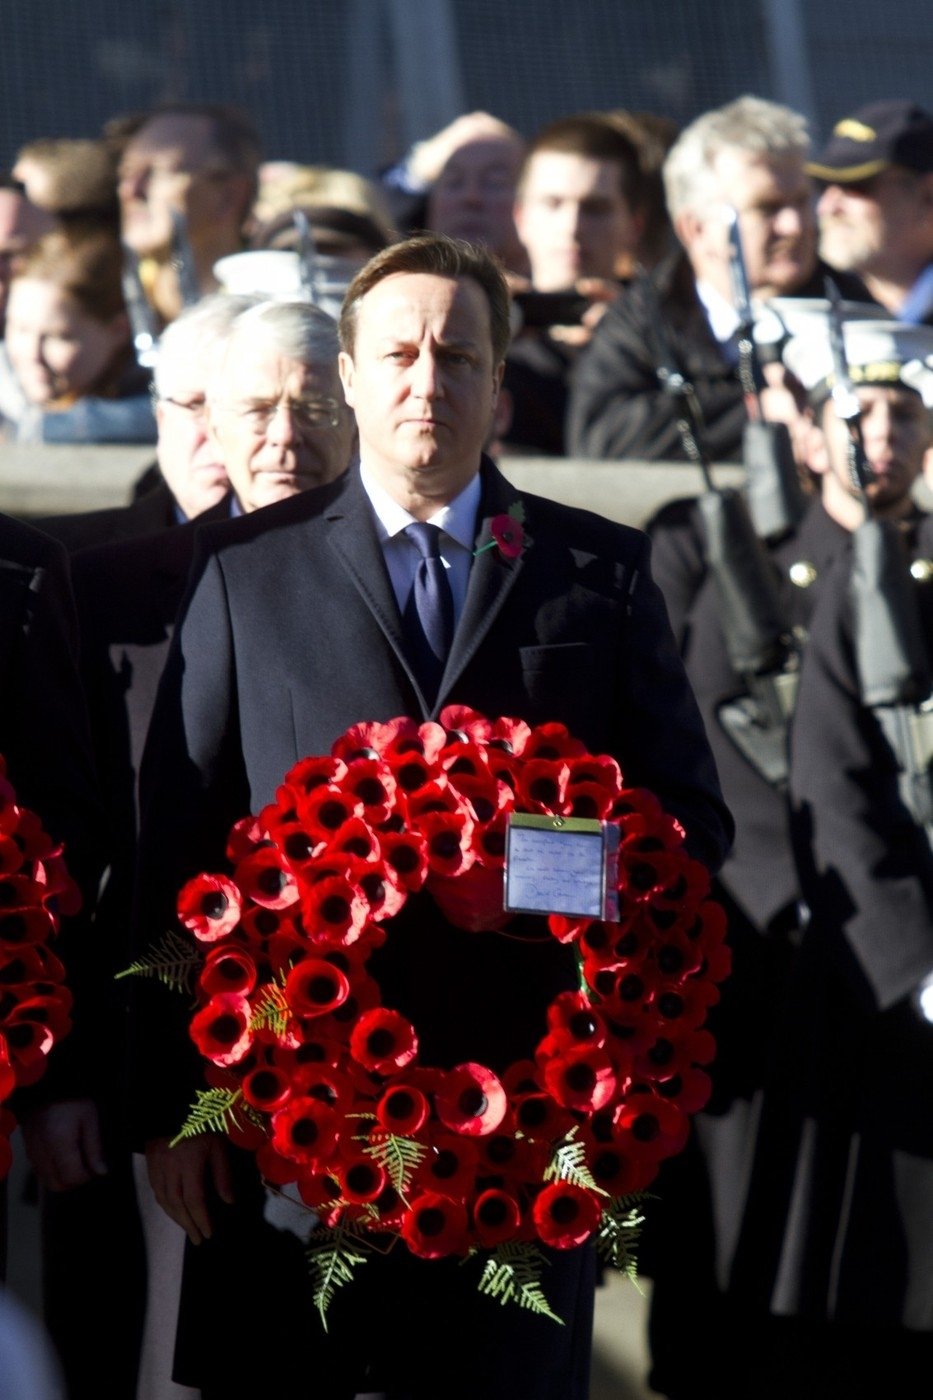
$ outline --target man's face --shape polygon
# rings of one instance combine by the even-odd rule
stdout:
[[[470,141],[452,154],[431,190],[428,202],[427,224],[432,230],[484,246],[501,257],[510,265],[517,239],[513,217],[515,184],[522,157],[521,144],[506,136]]]
[[[530,159],[515,212],[517,228],[529,258],[533,286],[539,291],[569,291],[580,277],[613,278],[621,255],[634,253],[639,233],[638,221],[620,190],[620,169],[617,163],[564,152],[542,150]]]
[[[340,355],[340,370],[348,403],[355,409],[363,459],[389,493],[404,503],[412,490],[439,500],[451,500],[478,471],[482,449],[489,433],[503,368],[493,362],[489,305],[481,287],[470,278],[458,279],[422,273],[398,273],[379,281],[358,304],[353,353]]]
[[[912,489],[923,467],[924,456],[931,443],[930,417],[919,395],[905,387],[865,386],[856,390],[861,407],[861,427],[866,457],[875,477],[867,492],[872,508],[883,514],[897,514],[899,508],[909,503]],[[851,495],[858,496],[850,475],[848,448],[850,439],[847,425],[836,416],[831,399],[823,408],[822,422],[829,468],[838,483]]]
[[[749,287],[763,297],[780,295],[795,291],[815,271],[817,238],[813,187],[801,157],[790,153],[778,157],[761,156],[731,147],[720,152],[713,165],[722,205],[731,205],[737,212]],[[716,279],[721,289],[729,286],[729,236],[722,208],[713,206],[702,215],[699,231],[700,275]],[[698,266],[691,250],[691,260]]]
[[[129,334],[126,319],[122,313],[109,322],[102,322],[90,315],[60,287],[44,279],[22,276],[14,278],[10,291],[7,316],[6,343],[11,363],[24,394],[31,404],[43,406],[64,398],[78,398],[92,391],[112,363],[117,352],[127,344]]]
[[[351,418],[344,404],[336,365],[314,366],[288,358],[270,346],[256,346],[233,340],[223,361],[222,398],[209,398],[208,421],[212,441],[243,509],[249,512],[335,479],[348,465],[353,434]]]
[[[206,377],[203,356],[192,353],[173,362],[169,396],[157,401],[156,414],[158,428],[157,459],[164,479],[185,516],[192,519],[219,502],[230,490],[227,474],[218,452],[208,434],[205,392]]]
[[[922,176],[895,166],[862,183],[831,184],[825,187],[818,202],[821,253],[828,263],[837,270],[904,276],[912,279],[933,255],[933,175]]]
[[[15,190],[9,189],[0,189],[0,338],[3,334],[4,320],[14,258],[54,227],[54,219],[45,211],[40,209]]]
[[[128,143],[120,163],[118,183],[123,240],[141,257],[163,253],[171,247],[173,232],[172,211],[185,215],[188,236],[193,246],[216,230],[217,223],[227,226],[236,215],[235,176],[211,145],[211,125],[208,118],[181,114],[166,114],[149,120]]]

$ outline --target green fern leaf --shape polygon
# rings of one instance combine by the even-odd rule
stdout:
[[[641,1205],[650,1197],[648,1192],[638,1192],[633,1194],[612,1199],[604,1208],[595,1241],[598,1255],[605,1262],[625,1275],[637,1286],[637,1246],[640,1235],[640,1228],[645,1218],[641,1211]]]
[[[500,1304],[517,1303],[520,1307],[564,1325],[563,1320],[551,1308],[543,1292],[541,1278],[548,1261],[537,1246],[530,1242],[511,1242],[501,1243],[487,1258],[478,1286],[479,1293],[498,1300]]]
[[[279,986],[271,985],[266,988],[262,997],[252,1013],[249,1025],[251,1031],[269,1028],[276,1037],[283,1037],[287,1030],[290,1013],[283,989]]]
[[[314,1230],[309,1237],[306,1252],[314,1284],[314,1302],[320,1316],[323,1328],[327,1331],[327,1312],[338,1289],[352,1282],[356,1268],[367,1261],[368,1253],[358,1233],[349,1226],[342,1224],[332,1228],[321,1226]]]
[[[556,1148],[550,1163],[544,1172],[544,1180],[563,1180],[584,1189],[608,1196],[596,1183],[590,1172],[586,1162],[586,1150],[584,1144],[576,1140],[577,1129],[575,1126]]]
[[[197,1091],[196,1099],[184,1124],[170,1145],[174,1146],[182,1140],[210,1132],[225,1135],[235,1123],[237,1112],[247,1107],[241,1103],[242,1093],[240,1089],[213,1088]]]
[[[427,1154],[427,1147],[416,1140],[387,1133],[376,1135],[364,1149],[383,1168],[400,1197],[404,1200],[409,1189],[413,1175]]]
[[[115,976],[116,981],[131,975],[156,978],[171,989],[180,992],[192,992],[194,975],[201,965],[201,955],[190,939],[176,931],[169,931],[161,941],[153,946],[151,950]]]

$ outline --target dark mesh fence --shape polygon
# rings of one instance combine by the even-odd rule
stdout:
[[[900,0],[885,6],[858,0],[548,0],[190,0],[3,0],[3,42],[0,48],[0,161],[7,164],[21,144],[37,135],[95,135],[107,118],[173,99],[230,101],[247,109],[258,123],[268,156],[348,165],[368,173],[463,110],[485,108],[530,134],[540,123],[574,110],[620,106],[663,113],[682,124],[704,110],[747,91],[787,100],[789,75],[796,75],[818,136],[825,134],[834,118],[864,101],[899,94],[933,105],[933,6],[926,0]],[[786,27],[789,13],[797,18],[796,38]]]

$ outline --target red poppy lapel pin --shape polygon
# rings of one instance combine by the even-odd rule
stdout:
[[[509,509],[508,513],[495,515],[490,521],[491,539],[474,551],[474,557],[492,548],[497,548],[501,559],[511,561],[518,559],[532,543],[524,527],[525,511],[521,501],[517,501]]]

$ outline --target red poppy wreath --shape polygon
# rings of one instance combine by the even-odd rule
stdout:
[[[64,966],[48,946],[58,930],[60,915],[75,913],[80,906],[80,895],[65,866],[61,847],[54,844],[34,812],[18,804],[14,789],[7,778],[5,760],[0,755],[0,1180],[8,1174],[12,1159],[10,1137],[17,1121],[6,1104],[16,1089],[36,1083],[44,1072],[50,1050],[70,1029],[71,994],[64,984]]]
[[[232,874],[200,874],[180,891],[177,916],[197,945],[184,950],[176,934],[131,970],[179,984],[185,972],[197,979],[197,1004],[189,1030],[208,1066],[207,1082],[179,1136],[218,1130],[251,1150],[268,1185],[297,1192],[318,1220],[308,1246],[320,1316],[372,1247],[399,1242],[421,1258],[481,1255],[480,1291],[554,1317],[541,1287],[545,1247],[571,1249],[593,1237],[604,1260],[631,1273],[641,1201],[663,1158],[682,1150],[689,1116],[707,1101],[714,1042],[703,1022],[729,967],[723,910],[709,898],[709,874],[685,852],[683,830],[648,790],[628,788],[614,759],[592,754],[559,723],[537,726],[449,706],[434,724],[403,719],[355,726],[337,740],[329,756],[304,758],[287,774],[273,804],[234,825],[227,844]],[[579,972],[578,989],[560,993],[550,1004],[534,1056],[497,1072],[472,1060],[443,1069],[421,1062],[418,1026],[386,1004],[367,960],[393,936],[393,920],[411,894],[426,889],[452,924],[509,935],[502,890],[507,824],[512,812],[584,817],[618,825],[618,921],[552,915],[540,921],[542,936],[572,947]]]

